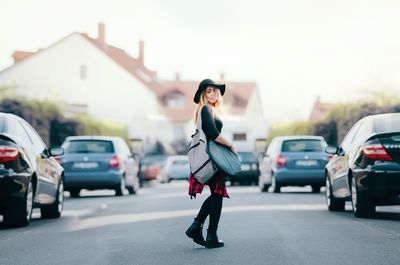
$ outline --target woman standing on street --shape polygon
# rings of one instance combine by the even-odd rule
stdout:
[[[194,221],[186,232],[186,235],[191,238],[197,243],[208,248],[216,248],[224,246],[224,242],[219,240],[217,234],[217,230],[221,214],[223,197],[229,198],[226,187],[223,172],[217,171],[215,175],[205,184],[209,186],[211,194],[203,203]],[[202,123],[202,128],[208,140],[213,140],[220,144],[225,145],[237,154],[236,147],[220,134],[223,124],[220,118],[215,113],[222,113],[222,97],[225,92],[225,84],[218,84],[209,78],[201,81],[194,97],[194,101],[197,105],[196,116],[196,122],[199,114],[201,115]],[[191,175],[189,177],[189,194],[191,198],[202,192],[204,185],[199,182]],[[207,236],[205,241],[202,232],[202,227],[208,215],[209,217],[209,225],[207,231]]]

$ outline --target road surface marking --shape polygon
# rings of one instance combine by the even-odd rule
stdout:
[[[156,220],[188,216],[193,216],[197,213],[199,209],[193,209],[174,211],[164,211],[143,213],[111,215],[94,217],[79,220],[67,231],[76,231],[93,228],[96,228],[109,225],[123,224],[136,222]],[[223,213],[229,213],[251,211],[302,211],[300,210],[315,211],[326,210],[326,205],[322,204],[293,204],[289,205],[253,205],[241,206],[223,207]]]

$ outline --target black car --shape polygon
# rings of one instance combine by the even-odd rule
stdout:
[[[354,215],[360,217],[370,217],[374,215],[376,206],[391,205],[400,204],[400,114],[386,114],[367,116],[356,123],[350,130],[345,137],[339,148],[335,147],[327,147],[326,152],[334,155],[326,167],[326,200],[329,210],[334,211],[342,211],[345,207],[345,201],[350,200],[352,203]]]
[[[241,163],[241,173],[237,176],[226,176],[226,180],[228,180],[232,182],[232,183],[247,184],[258,183],[259,176],[260,174],[258,160],[256,156],[253,152],[238,152],[238,156]]]
[[[36,131],[24,120],[16,115],[4,113],[0,113],[0,212],[3,216],[3,221],[6,226],[25,226],[30,223],[33,206],[41,209],[41,218],[59,218],[62,212],[64,198],[63,195],[63,169],[53,156],[63,154],[63,148],[54,148],[48,149]]]

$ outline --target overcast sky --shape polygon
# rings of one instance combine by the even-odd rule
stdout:
[[[73,31],[85,32],[93,37],[97,37],[97,23],[101,21],[106,24],[106,39],[108,43],[124,49],[133,56],[137,56],[138,40],[145,40],[145,63],[151,69],[157,71],[162,78],[173,79],[178,71],[183,79],[218,78],[220,72],[224,72],[227,79],[237,81],[257,81],[266,117],[271,121],[301,119],[307,119],[313,102],[319,94],[322,101],[332,102],[348,100],[360,91],[367,89],[400,89],[400,1],[392,0],[363,1],[347,0],[284,0],[264,1],[248,0],[244,1],[228,0],[117,0],[110,1],[92,0],[70,0],[66,1],[48,0],[0,0],[0,70],[12,64],[11,55],[15,49],[33,51],[50,45]]]

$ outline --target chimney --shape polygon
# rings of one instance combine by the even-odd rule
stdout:
[[[175,80],[178,81],[180,81],[180,73],[178,72],[176,72],[175,76]]]
[[[141,40],[139,42],[139,56],[138,58],[141,64],[144,64],[144,42],[145,41]]]
[[[220,75],[220,79],[222,82],[225,78],[225,73],[221,72]]]
[[[106,48],[105,33],[105,24],[101,22],[99,23],[98,24],[98,40],[100,44],[102,49],[105,49]]]
[[[15,63],[17,63],[29,57],[34,54],[32,52],[20,51],[15,51],[12,55],[14,62]]]

